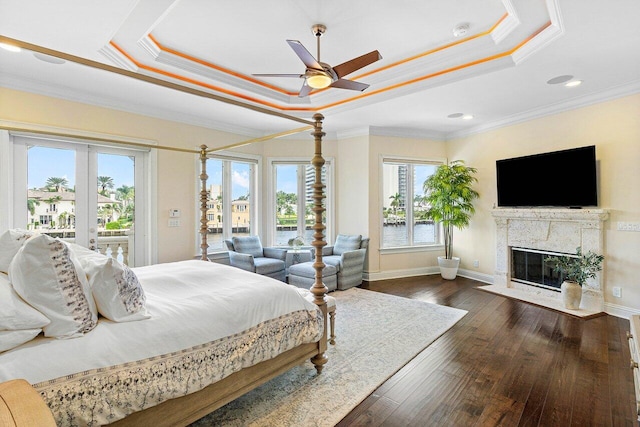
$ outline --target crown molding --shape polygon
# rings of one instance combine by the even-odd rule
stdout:
[[[138,72],[138,67],[128,58],[119,51],[113,46],[108,43],[97,51],[104,56],[109,60],[115,65],[124,69],[134,72]]]
[[[253,96],[257,95],[289,105],[310,104],[309,97],[301,98],[277,91],[273,89],[240,78],[231,74],[216,69],[197,62],[192,61],[161,49],[147,36],[143,38],[138,42],[151,57],[158,63],[175,67],[185,72],[192,73],[215,82],[219,82],[228,85],[236,90],[245,90]]]
[[[551,25],[546,28],[514,52],[512,56],[516,65],[518,65],[532,55],[538,52],[565,34],[564,25],[557,0],[547,0],[546,3],[549,14]]]
[[[561,102],[510,116],[504,119],[498,120],[464,130],[448,133],[445,139],[450,140],[464,137],[486,132],[556,114],[628,96],[633,95],[640,92],[640,79],[632,82],[620,85],[607,90],[574,98],[567,101]]]
[[[520,20],[517,15],[515,7],[512,0],[503,0],[503,5],[507,13],[507,17],[492,31],[491,36],[495,44],[499,44],[513,31],[520,25]]]

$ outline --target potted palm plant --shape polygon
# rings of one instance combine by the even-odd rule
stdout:
[[[441,274],[444,279],[452,280],[456,277],[460,259],[453,256],[453,228],[463,229],[469,225],[470,219],[475,212],[473,201],[480,195],[471,187],[477,180],[474,175],[477,170],[471,167],[465,166],[464,162],[459,159],[448,164],[441,165],[436,169],[435,173],[425,180],[423,186],[425,194],[425,200],[429,206],[425,217],[442,224],[444,236],[445,255],[438,258]]]
[[[576,256],[553,256],[545,258],[545,262],[552,263],[554,272],[563,274],[564,281],[561,285],[561,292],[564,306],[568,309],[579,309],[582,296],[582,286],[586,283],[587,279],[596,277],[596,273],[602,269],[603,255],[598,255],[590,251],[583,255],[579,246],[576,250]]]

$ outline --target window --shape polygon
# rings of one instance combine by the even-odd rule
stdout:
[[[433,245],[439,243],[439,228],[431,221],[424,218],[427,207],[424,200],[423,184],[427,177],[434,173],[439,163],[428,161],[384,158],[382,167],[383,197],[382,224],[382,248],[390,248]]]
[[[207,241],[210,249],[215,250],[227,249],[223,244],[223,239],[229,239],[234,236],[245,236],[258,234],[257,219],[259,215],[256,202],[257,188],[256,179],[259,163],[257,158],[226,155],[213,155],[207,159],[206,170],[208,176],[207,183],[208,198],[206,215],[208,232]],[[200,212],[199,204],[196,212]],[[199,249],[199,237],[197,240]]]
[[[282,160],[270,159],[272,178],[270,191],[271,197],[269,214],[269,220],[271,232],[270,241],[274,246],[287,246],[290,239],[298,237],[302,237],[306,246],[313,241],[314,231],[312,227],[315,222],[315,215],[313,211],[313,185],[315,181],[315,168],[310,164],[308,159]],[[325,160],[325,165],[323,166],[321,179],[325,187],[325,192],[323,222],[326,227],[324,236],[332,236],[333,215],[332,210],[332,169],[330,160]]]
[[[148,182],[145,171],[148,167],[148,150],[123,148],[105,144],[97,145],[80,139],[4,132],[0,135],[2,154],[12,156],[11,171],[13,187],[8,197],[12,214],[5,223],[12,227],[28,228],[94,249],[131,266],[148,264],[151,260],[148,241],[147,219],[150,212],[143,202]]]

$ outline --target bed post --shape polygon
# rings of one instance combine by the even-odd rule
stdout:
[[[315,261],[313,265],[315,272],[315,281],[310,290],[314,296],[314,301],[320,308],[324,315],[325,323],[323,336],[319,343],[319,353],[311,359],[316,368],[317,372],[321,373],[323,366],[327,363],[328,357],[325,355],[327,338],[326,336],[327,328],[327,308],[325,298],[328,288],[322,283],[322,272],[325,266],[323,259],[322,250],[326,243],[323,239],[325,227],[323,223],[323,213],[326,209],[323,207],[324,191],[324,186],[322,183],[322,168],[325,163],[322,153],[322,138],[325,134],[322,130],[322,121],[324,118],[322,114],[317,113],[313,116],[314,122],[314,130],[312,133],[315,143],[315,154],[311,161],[315,171],[314,193],[313,195],[314,203],[313,212],[315,213],[314,238],[312,245],[315,249]]]
[[[205,261],[209,261],[207,254],[208,254],[208,250],[207,235],[208,231],[207,222],[207,207],[208,195],[206,186],[208,177],[206,171],[207,151],[206,153],[207,145],[201,145],[200,149],[201,173],[199,177],[201,181],[200,200],[201,217],[200,221],[201,225],[200,227],[201,243],[201,260]]]

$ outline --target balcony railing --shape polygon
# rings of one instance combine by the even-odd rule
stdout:
[[[129,253],[129,246],[133,247],[134,232],[131,230],[106,230],[98,232],[97,245],[95,250],[99,253],[115,259],[123,264],[134,265],[133,253]],[[64,229],[58,230],[39,230],[43,233],[60,239],[69,242],[75,242],[75,230]]]

